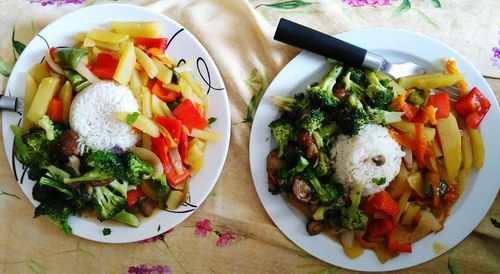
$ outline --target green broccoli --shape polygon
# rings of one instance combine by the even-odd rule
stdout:
[[[282,157],[288,144],[289,140],[290,140],[295,137],[295,131],[293,125],[289,122],[284,119],[277,119],[270,123],[269,126],[274,137],[279,146],[278,153],[278,157]]]
[[[301,122],[301,126],[311,134],[321,127],[323,122],[325,119],[325,115],[323,111],[319,109],[313,109],[302,116]]]
[[[110,219],[116,214],[126,207],[126,202],[125,198],[116,194],[112,191],[108,185],[98,187],[94,187],[92,195],[92,202],[94,206],[94,210],[97,216],[98,220],[102,221]]]
[[[363,187],[362,184],[357,184],[351,191],[350,195],[351,205],[347,208],[342,209],[341,223],[343,228],[350,230],[356,229],[357,230],[362,230],[366,229],[368,219],[366,215],[359,209],[359,205],[361,201],[362,191]]]
[[[349,68],[350,75],[350,79],[358,85],[364,88],[367,86],[368,86],[368,82],[366,78],[365,73],[362,69],[358,68],[350,67],[352,68]]]
[[[298,174],[302,173],[309,165],[310,164],[308,160],[301,156],[300,156],[295,166],[291,168],[283,168],[277,171],[276,176],[279,179],[283,181],[283,183],[281,187],[284,192],[288,193],[292,191],[292,186],[294,177]]]
[[[112,188],[115,191],[119,193],[124,197],[126,198],[127,196],[128,189],[128,185],[129,185],[127,181],[120,182],[116,180],[113,180],[112,182],[107,185]]]
[[[326,110],[336,106],[340,104],[340,99],[333,95],[333,89],[337,81],[337,79],[340,75],[342,73],[343,67],[341,63],[336,63],[330,71],[321,81],[321,82],[313,85],[307,86],[306,90],[311,98],[310,100],[314,108],[315,107],[319,107]]]
[[[392,101],[394,97],[394,93],[392,87],[388,86],[390,80],[384,79],[386,80],[380,80],[377,76],[374,71],[366,71],[365,74],[369,84],[366,90],[366,100],[368,104],[372,107],[379,108],[386,108],[388,104]]]
[[[66,185],[52,176],[51,173],[47,173],[42,177],[40,178],[39,183],[41,186],[45,185],[53,188],[57,190],[64,195],[67,199],[71,199],[75,198],[75,193]]]
[[[101,181],[109,179],[117,179],[119,180],[123,178],[125,173],[124,168],[117,156],[110,152],[106,151],[96,151],[86,158],[86,165],[92,168],[81,176],[74,178],[64,178],[64,183],[69,184],[77,182],[92,181]]]
[[[165,174],[163,174],[163,175],[153,180],[149,183],[152,187],[154,191],[156,199],[157,199],[158,207],[163,209],[167,209],[167,202],[169,194],[169,193],[171,189],[167,182]]]
[[[125,164],[126,168],[125,173],[125,177],[128,182],[129,183],[134,186],[139,185],[143,179],[149,179],[153,177],[154,171],[153,167],[149,163],[138,158],[135,154],[131,153],[127,153],[125,157]]]
[[[68,223],[68,219],[74,212],[62,202],[57,203],[42,203],[36,207],[34,215],[34,219],[41,216],[45,216],[59,227],[63,231],[68,235],[72,235],[72,230]]]
[[[350,135],[357,134],[361,127],[369,122],[367,113],[364,108],[362,103],[356,94],[351,93],[343,104],[336,118],[338,124],[341,128],[344,133]]]
[[[303,93],[298,93],[293,97],[271,96],[271,99],[277,108],[281,111],[294,114],[295,113],[301,113],[305,108],[306,110],[309,106],[309,97],[307,96]]]
[[[46,136],[49,141],[51,141],[55,139],[55,130],[53,122],[50,119],[47,115],[43,115],[41,119],[39,120],[37,124],[43,129],[45,130]]]
[[[328,156],[324,151],[323,149],[320,149],[319,153],[317,166],[315,168],[317,175],[320,177],[327,175],[327,174],[331,173],[332,169],[331,163]]]
[[[397,112],[387,111],[380,109],[375,109],[368,107],[367,106],[366,110],[370,123],[374,123],[378,124],[385,125],[392,123],[401,121],[404,113],[402,112]]]
[[[347,93],[348,92],[350,94],[354,93],[355,94],[360,98],[363,98],[365,95],[365,88],[360,85],[351,79],[351,75],[352,71],[350,70],[349,70],[344,77],[343,80],[344,87]]]
[[[114,220],[133,227],[137,227],[140,225],[140,221],[137,217],[137,216],[124,210],[122,210],[114,215],[113,215],[112,219]]]
[[[22,128],[17,126],[11,125],[11,129],[14,134],[15,152],[16,160],[17,158],[22,165],[28,166],[32,164],[33,162],[37,161],[39,154],[37,153],[25,143],[23,139]]]
[[[317,193],[320,200],[321,201],[325,203],[330,203],[334,201],[338,198],[339,194],[339,190],[333,185],[331,184],[327,184],[323,186],[319,179],[316,176],[313,170],[309,168],[303,175],[304,179],[308,180],[311,184],[316,193]]]

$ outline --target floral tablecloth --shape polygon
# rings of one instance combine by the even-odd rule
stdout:
[[[444,42],[462,54],[478,68],[500,100],[500,3],[491,0],[273,0],[210,0],[129,1],[176,20],[196,36],[212,56],[222,74],[229,97],[232,116],[232,132],[230,148],[225,167],[215,188],[199,209],[184,222],[162,235],[136,243],[122,244],[102,244],[66,235],[44,218],[33,219],[33,207],[21,192],[8,165],[2,144],[0,151],[0,273],[287,273],[342,273],[350,271],[322,262],[307,254],[288,240],[278,229],[267,215],[256,194],[250,173],[248,154],[249,135],[257,103],[276,74],[297,54],[299,50],[274,41],[272,37],[279,18],[285,17],[330,34],[361,28],[377,26],[389,26],[413,30]],[[10,70],[27,43],[44,27],[54,20],[71,11],[90,5],[97,5],[107,2],[95,0],[1,0],[0,5],[0,32],[2,39],[0,47],[0,86],[5,89]],[[498,198],[483,220],[465,240],[449,251],[428,262],[400,272],[411,273],[447,273],[451,263],[457,271],[468,273],[500,273],[500,201]]]

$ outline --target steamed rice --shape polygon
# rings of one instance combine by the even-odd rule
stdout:
[[[362,127],[357,135],[352,136],[340,135],[337,140],[331,151],[331,158],[335,171],[334,175],[336,180],[344,185],[347,190],[351,189],[358,184],[363,184],[363,196],[372,195],[383,190],[395,177],[399,173],[402,158],[405,154],[399,145],[390,136],[387,128],[379,125],[371,124]],[[381,165],[377,165],[371,158],[381,155],[385,158],[385,163]],[[377,180],[384,177],[386,183],[379,185],[371,180]]]
[[[90,86],[78,94],[74,99],[71,106],[69,119],[70,127],[78,133],[83,139],[84,144],[95,150],[108,150],[113,147],[117,146],[125,150],[135,145],[140,139],[139,133],[134,133],[129,125],[121,121],[117,120],[114,116],[114,112],[135,112],[139,111],[139,106],[131,90],[125,86],[117,85],[110,81],[101,81]]]

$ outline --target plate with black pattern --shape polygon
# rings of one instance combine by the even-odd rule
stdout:
[[[229,146],[230,130],[230,113],[228,99],[222,78],[214,62],[206,50],[196,38],[187,30],[173,20],[165,16],[137,6],[118,4],[105,4],[92,6],[77,10],[58,19],[50,24],[37,34],[25,49],[16,64],[12,72],[7,85],[6,94],[12,96],[23,97],[25,88],[26,74],[33,65],[42,61],[45,53],[50,47],[70,46],[74,44],[74,35],[81,32],[89,32],[92,28],[109,29],[111,21],[161,21],[164,25],[164,35],[168,40],[167,53],[170,58],[178,63],[191,61],[193,65],[192,73],[195,78],[202,86],[207,96],[208,106],[206,116],[218,118],[211,129],[220,133],[223,138],[218,142],[209,142],[206,149],[204,166],[191,180],[190,186],[189,200],[176,210],[159,210],[151,217],[141,219],[141,224],[137,229],[113,222],[100,222],[92,215],[71,216],[69,222],[74,235],[94,241],[112,243],[121,243],[137,241],[149,238],[162,233],[172,228],[184,220],[200,206],[214,187],[222,170]],[[26,197],[35,207],[39,203],[32,198],[32,189],[34,182],[28,179],[27,169],[15,159],[13,148],[13,135],[9,125],[20,125],[22,121],[22,114],[4,112],[2,116],[2,131],[5,149],[9,163],[15,177]],[[110,228],[112,233],[108,235],[103,235],[103,228]]]

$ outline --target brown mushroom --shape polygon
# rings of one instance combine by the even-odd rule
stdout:
[[[145,196],[142,196],[138,202],[138,205],[141,212],[144,217],[148,217],[152,215],[153,212],[156,207],[156,203],[152,200]]]
[[[310,201],[312,197],[312,192],[310,187],[307,182],[301,179],[297,176],[294,179],[293,183],[293,187],[292,187],[294,195],[299,201],[306,202],[306,203]]]
[[[385,164],[385,159],[384,155],[380,154],[380,155],[375,156],[370,159],[378,166],[383,166],[381,165]]]
[[[304,130],[301,130],[297,135],[297,141],[299,145],[303,147],[307,147],[311,145],[314,142],[310,133]]]
[[[276,172],[286,166],[286,162],[278,158],[278,151],[276,150],[272,150],[268,155],[266,160],[269,185],[281,185],[282,183],[279,179],[275,177]]]
[[[317,145],[315,143],[311,143],[306,149],[306,158],[310,159],[314,159],[318,157],[319,153],[319,151]]]
[[[56,152],[60,154],[61,156],[68,157],[73,155],[77,156],[80,155],[81,150],[80,146],[81,144],[79,140],[79,136],[78,133],[72,130],[66,130],[57,140],[55,144],[55,148]]]
[[[324,230],[325,226],[323,222],[314,220],[311,220],[307,223],[306,228],[306,229],[309,235],[313,236],[318,234],[322,232]]]

